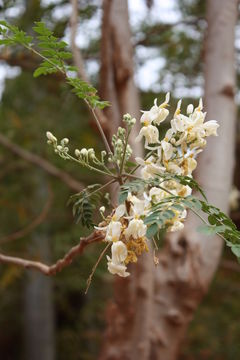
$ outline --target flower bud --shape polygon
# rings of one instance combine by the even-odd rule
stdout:
[[[81,153],[79,149],[75,149],[75,155],[78,159],[80,157]]]
[[[95,152],[93,148],[89,148],[91,149],[88,149],[88,155],[89,159],[94,159],[95,157]]]
[[[193,104],[189,104],[187,107],[187,113],[188,115],[192,114],[194,109]]]
[[[51,143],[56,143],[57,142],[57,138],[50,132],[48,131],[47,130],[46,135],[48,139]]]
[[[88,150],[86,148],[82,148],[80,152],[80,155],[83,157],[88,157]]]
[[[103,205],[102,207],[100,207],[99,211],[102,213],[104,213],[106,209],[105,208]]]
[[[129,123],[130,122],[132,118],[130,114],[128,113],[127,113],[123,115],[123,121],[127,123]]]
[[[67,138],[65,138],[61,140],[61,142],[63,145],[67,145],[69,143],[69,139]]]

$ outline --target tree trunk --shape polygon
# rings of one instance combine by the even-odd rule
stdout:
[[[100,358],[105,360],[110,359],[134,359],[136,355],[142,359],[147,359],[150,352],[150,325],[152,304],[153,278],[153,263],[151,254],[147,254],[142,256],[138,263],[130,268],[131,273],[131,277],[125,279],[116,277],[114,287],[114,301],[108,306],[106,314],[107,326],[104,342]],[[111,106],[108,110],[107,116],[111,122],[112,133],[116,132],[117,127],[121,124],[122,115],[127,112],[138,119],[140,114],[140,109],[138,92],[134,82],[134,73],[133,50],[128,15],[128,4],[127,0],[104,0],[103,6],[102,47],[101,56],[102,61],[101,72],[101,95],[105,98],[111,101]],[[130,139],[135,155],[142,156],[143,154],[142,145],[134,141],[140,129],[139,124],[135,126]]]
[[[206,291],[216,270],[221,253],[222,243],[218,238],[206,238],[196,233],[198,221],[190,215],[182,234],[176,233],[167,240],[165,248],[160,254],[160,265],[154,271],[152,258],[150,254],[142,257],[137,266],[135,265],[129,270],[133,273],[126,279],[117,278],[115,282],[115,301],[108,306],[106,317],[108,323],[100,359],[105,360],[115,360],[119,359],[140,360],[173,360],[177,358],[180,346],[194,312]],[[234,162],[234,137],[236,110],[234,102],[235,79],[234,62],[234,33],[237,15],[237,0],[230,0],[226,3],[222,0],[208,0],[207,10],[208,26],[208,32],[206,40],[205,81],[206,108],[209,119],[215,118],[220,124],[219,137],[209,140],[208,146],[199,160],[197,178],[206,191],[209,201],[224,210],[228,211],[228,198],[231,185]],[[130,108],[134,104],[131,100],[131,96],[135,98],[136,91],[133,80],[133,69],[132,50],[126,0],[104,0],[104,20],[108,19],[108,24],[103,20],[103,49],[104,41],[108,40],[108,53],[109,59],[105,58],[112,72],[103,79],[110,81],[108,89],[105,93],[105,98],[114,100],[115,114],[121,114],[126,111],[135,115],[139,108],[137,104]],[[119,119],[119,115],[110,119]]]
[[[228,211],[229,194],[232,182],[234,163],[234,155],[236,108],[234,101],[235,84],[234,53],[235,28],[238,10],[238,0],[231,0],[227,2],[223,0],[207,0],[207,14],[208,28],[206,40],[205,75],[205,102],[208,119],[215,119],[220,123],[219,137],[210,139],[206,148],[200,157],[197,170],[197,179],[206,192],[209,202],[219,207],[224,211]],[[155,287],[155,304],[153,328],[153,339],[151,359],[170,360],[177,358],[180,346],[188,325],[201,299],[207,290],[218,265],[222,247],[222,241],[218,238],[205,237],[197,233],[195,229],[198,225],[198,221],[194,216],[190,215],[182,234],[175,234],[169,241],[161,256],[160,266],[157,272]]]
[[[24,326],[25,360],[55,360],[55,355],[54,316],[53,297],[52,280],[51,278],[37,272],[31,271],[27,273],[24,295]],[[41,229],[38,229],[32,233],[32,239],[29,250],[33,257],[38,257],[41,261],[50,262],[50,246],[47,232]],[[46,199],[47,192],[45,176],[38,176],[36,183],[37,186],[34,204],[41,204],[43,199]]]

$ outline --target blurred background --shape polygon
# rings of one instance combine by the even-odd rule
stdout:
[[[105,181],[83,168],[79,168],[58,158],[46,144],[45,131],[52,131],[58,138],[69,137],[73,148],[93,147],[101,151],[102,147],[96,127],[84,104],[71,93],[60,76],[48,76],[34,79],[32,74],[38,63],[38,59],[20,48],[10,49],[0,48],[0,178],[0,225],[0,245],[3,252],[28,258],[41,259],[49,263],[54,262],[88,232],[73,220],[71,209],[67,204],[68,198],[83,184]],[[105,321],[105,308],[112,296],[113,277],[108,274],[104,261],[98,268],[88,294],[84,295],[86,280],[95,262],[101,246],[97,245],[91,247],[69,267],[53,278],[47,278],[34,272],[29,272],[13,266],[0,265],[0,359],[53,360],[96,359],[100,348]],[[182,96],[185,103],[197,103],[199,97],[204,95],[203,86],[204,82],[203,65],[205,50],[206,27],[206,0],[129,0],[129,18],[132,34],[132,44],[134,49],[135,79],[140,96],[142,109],[149,109],[155,97],[162,99],[165,92],[171,91],[173,104]],[[208,293],[198,309],[190,326],[179,357],[184,360],[197,359],[233,360],[240,359],[240,268],[234,258],[225,250],[217,273]],[[30,32],[34,21],[43,20],[60,37],[69,43],[71,34],[69,24],[72,8],[68,0],[0,0],[0,17]],[[80,0],[79,4],[79,24],[77,28],[76,44],[81,50],[87,73],[95,86],[99,87],[101,27],[103,13],[101,0]],[[234,181],[234,190],[231,194],[231,218],[240,226],[240,210],[238,201],[240,184],[239,162],[240,158],[240,139],[238,130],[236,138],[236,159]],[[237,86],[239,82],[240,43],[239,38],[240,26],[237,22],[235,39]],[[50,168],[52,164],[60,172],[54,175]],[[236,103],[239,108],[240,95],[237,90]]]

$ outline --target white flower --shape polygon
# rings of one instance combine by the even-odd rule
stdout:
[[[146,235],[147,226],[144,224],[143,220],[139,219],[132,219],[129,223],[127,228],[125,231],[125,235],[127,239],[131,236],[135,239],[142,237]]]
[[[151,156],[146,160],[141,159],[143,158],[137,157],[135,158],[136,162],[143,167],[141,170],[141,176],[146,180],[155,177],[156,174],[161,174],[165,172],[166,170],[166,168],[160,165],[155,163],[155,158],[152,156]]]
[[[109,256],[107,256],[108,264],[108,268],[109,272],[115,275],[116,274],[120,276],[121,277],[126,277],[130,275],[130,273],[125,271],[127,268],[125,264],[117,264],[113,262]]]
[[[125,213],[126,209],[124,204],[120,204],[122,205],[119,205],[116,209],[114,214],[112,218],[114,221],[119,220]]]
[[[184,228],[184,224],[180,221],[175,221],[173,225],[168,228],[168,231],[173,232],[181,230]]]
[[[150,112],[148,111],[144,111],[140,119],[141,124],[145,125],[143,126],[147,126],[151,125],[152,121],[150,114]]]
[[[164,198],[169,196],[169,194],[165,191],[156,187],[152,187],[149,192],[150,199],[155,203],[157,203],[164,199]]]
[[[113,216],[112,217],[110,222],[107,226],[103,227],[96,227],[95,225],[95,229],[103,231],[107,231],[106,232],[105,240],[111,242],[117,242],[119,239],[121,235],[122,227],[122,225],[120,221],[117,221],[124,215],[125,211],[125,206],[126,205],[122,204],[117,207]]]
[[[124,262],[128,254],[126,245],[121,241],[116,241],[118,242],[113,243],[111,247],[112,257],[112,262],[116,263],[120,263]]]
[[[149,126],[143,126],[139,133],[139,134],[136,139],[137,142],[141,140],[143,136],[144,138],[145,136],[145,146],[148,146],[148,144],[154,144],[159,142],[159,133],[157,127],[156,127],[152,125],[147,125]]]
[[[176,175],[181,175],[183,173],[183,169],[177,165],[177,164],[173,162],[169,162],[167,165],[167,171],[169,171],[171,173],[178,174]]]
[[[139,216],[144,214],[144,212],[146,204],[146,200],[141,200],[134,196],[130,193],[129,192],[127,200],[130,202],[131,202],[131,210],[130,215],[135,216],[135,215]]]
[[[112,248],[111,246],[112,258],[108,257],[107,255],[108,265],[108,269],[110,273],[118,275],[122,277],[126,277],[130,274],[126,271],[127,268],[124,262],[127,257],[127,253],[128,254],[126,245],[121,241],[116,241],[118,242],[113,243]]]
[[[106,228],[106,235],[105,240],[111,242],[117,242],[119,239],[121,235],[121,229],[122,227],[121,222],[117,221],[111,221]]]
[[[174,132],[174,133],[179,132],[184,132],[187,128],[189,125],[189,118],[181,114],[178,114],[174,116],[174,117],[171,121],[171,127]]]
[[[189,104],[187,107],[187,113],[188,115],[192,114],[194,109],[193,104]]]
[[[219,125],[216,120],[212,120],[205,122],[203,125],[204,131],[205,129],[205,135],[207,136],[209,136],[214,135],[212,136],[217,136],[217,129],[219,126]]]
[[[57,142],[57,138],[49,131],[47,131],[46,134],[47,138],[50,142],[55,143]]]
[[[144,111],[142,116],[140,120],[143,125],[144,123],[144,126],[148,126],[149,125],[153,122],[158,125],[165,120],[169,113],[169,112],[166,108],[166,107],[168,104],[170,97],[170,93],[167,93],[164,102],[158,106],[157,103],[157,99],[154,100],[154,106],[149,110],[151,111]]]
[[[104,213],[106,209],[104,206],[101,206],[99,209],[100,213]]]
[[[194,170],[195,170],[197,166],[197,162],[194,158],[190,157],[189,157],[185,159],[183,163],[183,167],[184,169],[185,175],[191,175]]]
[[[172,157],[173,153],[173,146],[169,143],[164,140],[163,141],[162,139],[161,144],[162,147],[164,160],[168,160]]]

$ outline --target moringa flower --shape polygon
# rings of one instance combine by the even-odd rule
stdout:
[[[205,122],[203,125],[204,131],[205,129],[205,136],[211,136],[211,135],[215,136],[219,135],[217,133],[217,129],[219,126],[219,125],[216,120],[212,120]]]
[[[143,237],[146,235],[147,227],[144,223],[143,220],[137,218],[133,218],[129,223],[127,228],[124,233],[127,239],[128,239],[132,236],[135,239]]]
[[[143,126],[139,133],[139,134],[136,138],[136,142],[142,141],[141,140],[144,136],[145,138],[145,147],[146,147],[150,144],[154,144],[159,143],[159,132],[156,126],[150,125],[146,126]]]
[[[126,270],[127,269],[125,264],[124,263],[127,257],[128,253],[126,245],[121,241],[116,241],[118,242],[113,243],[112,248],[111,246],[112,257],[111,259],[108,255],[107,257],[108,263],[108,268],[109,272],[113,274],[117,274],[122,277],[126,277],[130,275]]]

